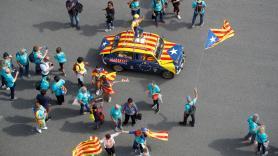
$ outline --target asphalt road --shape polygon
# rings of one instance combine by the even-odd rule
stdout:
[[[16,96],[20,98],[13,102],[8,100],[9,91],[0,90],[0,156],[67,156],[71,155],[72,148],[80,142],[87,139],[91,135],[103,136],[108,132],[112,132],[112,124],[107,115],[108,109],[115,103],[124,103],[128,97],[134,98],[143,114],[143,119],[134,128],[129,126],[124,129],[128,130],[143,127],[147,127],[154,130],[169,130],[169,141],[165,142],[149,139],[148,144],[152,147],[152,156],[246,156],[254,154],[253,147],[241,145],[240,140],[247,132],[246,118],[253,112],[258,112],[266,126],[266,130],[270,137],[270,156],[278,155],[278,118],[277,114],[278,90],[278,55],[277,51],[278,21],[278,4],[276,0],[236,0],[222,1],[212,0],[208,1],[207,13],[205,17],[205,24],[203,28],[188,29],[192,17],[191,0],[182,0],[181,5],[182,20],[178,20],[170,14],[165,19],[166,23],[156,28],[150,19],[150,1],[142,1],[142,11],[146,19],[143,23],[145,31],[157,33],[166,37],[170,40],[184,45],[187,57],[184,70],[172,80],[165,80],[156,75],[150,75],[141,73],[125,72],[119,74],[118,78],[128,77],[131,83],[119,84],[115,86],[116,93],[113,97],[112,102],[105,105],[107,121],[102,128],[96,131],[90,128],[88,116],[79,116],[78,107],[70,105],[77,91],[76,79],[71,71],[73,61],[79,56],[83,56],[89,62],[92,69],[98,61],[96,50],[104,36],[108,34],[115,34],[123,30],[129,29],[130,13],[125,0],[114,1],[116,12],[115,30],[109,33],[104,32],[105,15],[102,9],[106,6],[106,1],[98,0],[82,0],[84,11],[81,15],[81,31],[69,27],[69,21],[63,0],[2,0],[0,4],[0,50],[2,55],[5,50],[14,54],[20,48],[24,47],[30,49],[36,44],[41,45],[47,44],[53,57],[56,46],[61,46],[67,54],[69,62],[66,66],[68,74],[66,78],[69,93],[66,97],[66,104],[62,106],[56,106],[53,101],[52,113],[53,119],[48,124],[49,129],[42,134],[38,134],[32,130],[35,125],[31,108],[34,103],[36,92],[33,85],[40,76],[35,76],[31,79],[17,80]],[[214,48],[204,51],[204,42],[206,38],[208,28],[214,28],[221,27],[224,19],[228,19],[235,30],[236,36]],[[199,88],[200,97],[196,114],[196,128],[181,127],[176,123],[182,119],[183,105],[185,101],[185,96],[191,94],[194,86]],[[154,114],[147,105],[152,101],[148,100],[144,92],[148,83],[154,80],[160,85],[164,98],[160,113]],[[122,156],[132,155],[131,148],[133,137],[126,134],[116,137],[116,145],[117,155]],[[204,58],[201,64],[199,82],[196,81],[198,67],[203,52]],[[89,86],[91,76],[87,75],[86,80]],[[172,6],[170,5],[168,12],[172,12]]]

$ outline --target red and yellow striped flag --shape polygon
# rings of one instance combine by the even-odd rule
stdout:
[[[148,130],[146,132],[147,136],[152,137],[150,138],[154,138],[164,141],[168,141],[168,132],[166,131],[152,132],[154,131]]]
[[[106,78],[111,81],[114,81],[116,78],[116,72],[112,72],[107,74],[106,73]]]
[[[72,152],[72,156],[90,156],[96,154],[100,154],[102,152],[102,148],[100,142],[100,140],[95,136],[91,136],[89,140],[82,142],[77,145]]]
[[[211,29],[211,30],[215,35],[218,39],[219,40],[215,43],[214,44],[213,46],[215,46],[220,43],[229,38],[234,36],[235,33],[229,22],[226,20],[224,20],[224,24],[221,29]]]

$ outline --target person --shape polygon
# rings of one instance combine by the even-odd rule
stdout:
[[[123,123],[123,125],[126,125],[128,122],[130,117],[131,117],[132,123],[132,125],[133,127],[136,122],[136,116],[138,112],[138,109],[135,103],[134,103],[132,98],[128,98],[127,102],[123,105],[123,109],[122,111],[125,115],[125,119]]]
[[[92,99],[93,101],[93,97],[84,85],[83,88],[82,86],[78,92],[77,99],[80,105],[80,114],[82,115],[87,113],[85,112],[84,111],[84,107],[85,107],[87,112],[90,112],[89,104]]]
[[[100,84],[101,88],[103,91],[103,96],[106,101],[107,99],[107,102],[111,102],[112,96],[111,98],[111,94],[114,94],[113,87],[112,89],[113,84],[114,83],[110,80],[104,75],[102,75],[100,80]]]
[[[198,97],[198,95],[197,88],[194,88],[194,92],[193,93],[194,96],[193,101],[190,96],[188,96],[186,97],[187,101],[187,102],[184,106],[184,120],[182,122],[178,122],[182,125],[186,126],[187,124],[187,120],[190,115],[192,120],[190,123],[190,124],[193,128],[195,124],[195,117],[196,105],[195,107]]]
[[[264,156],[268,155],[268,151],[267,150],[269,142],[268,136],[265,132],[265,126],[263,125],[261,125],[257,131],[256,134],[256,141],[258,142],[257,149],[257,154],[261,154],[260,153],[262,149],[262,156]]]
[[[12,62],[12,54],[11,56],[8,52],[4,52],[3,55],[4,62],[5,66],[12,70],[13,71],[14,70],[14,66]]]
[[[47,77],[49,74],[52,69],[53,71],[54,65],[51,61],[50,63],[49,56],[45,56],[43,60],[42,60],[40,64],[41,76],[43,77]]]
[[[116,105],[112,107],[110,111],[110,115],[113,122],[115,126],[115,131],[123,130],[122,129],[122,107],[120,105],[116,104],[114,104]]]
[[[4,60],[0,60],[0,68],[1,82],[1,88],[3,89],[7,89],[7,90],[11,89],[7,87],[7,84],[5,80],[6,73],[6,69],[8,68],[4,62]]]
[[[44,46],[44,48],[42,47],[34,46],[33,49],[32,53],[33,53],[34,58],[35,68],[36,74],[41,74],[41,70],[40,65],[43,59],[47,56],[48,52],[48,50],[47,46]],[[44,50],[44,53],[41,51]]]
[[[19,67],[19,77],[22,78],[23,76],[24,75],[29,78],[30,78],[29,69],[29,61],[27,51],[27,50],[23,48],[19,50],[16,54],[16,60]]]
[[[48,91],[48,90],[50,87],[50,78],[48,77],[42,77],[40,81],[39,81],[35,84],[36,88],[36,90],[40,91],[43,90]]]
[[[104,115],[102,111],[102,108],[99,108],[95,105],[93,105],[90,111],[90,115],[93,115],[94,116],[95,128],[96,129],[100,128],[100,125],[102,125],[104,121]]]
[[[105,32],[112,31],[110,30],[114,29],[114,19],[115,11],[113,6],[113,2],[112,1],[108,1],[107,6],[105,9],[102,9],[106,11],[106,25],[107,29],[106,27]]]
[[[134,17],[133,22],[132,20],[131,28],[134,33],[134,37],[136,41],[137,38],[142,38],[143,36],[143,29],[144,28],[140,27],[140,23],[144,20],[143,19],[142,17],[141,19],[139,14],[135,14]]]
[[[12,101],[17,99],[17,97],[15,97],[15,88],[16,84],[15,83],[18,77],[19,73],[17,70],[16,73],[14,77],[13,78],[11,69],[7,68],[6,71],[6,73],[4,77],[7,87],[11,89],[10,90],[11,95],[10,93],[11,98],[10,100]]]
[[[92,72],[92,83],[94,83],[96,91],[96,95],[99,95],[100,93],[101,81],[100,81],[102,74],[104,74],[109,73],[103,69],[103,68],[98,65],[96,67]]]
[[[194,10],[192,21],[192,25],[191,23],[192,28],[195,27],[195,21],[197,16],[199,15],[200,17],[200,24],[198,25],[203,26],[204,22],[203,21],[203,16],[204,18],[206,4],[204,0],[195,0],[197,1],[193,1],[192,6],[192,7]]]
[[[39,94],[37,94],[36,98],[36,102],[40,103],[40,105],[42,105],[46,111],[47,113],[46,120],[45,118],[46,122],[50,119],[51,119],[51,116],[49,116],[50,111],[50,107],[49,103],[50,101],[50,97],[46,95],[47,91],[48,90],[41,90]]]
[[[104,147],[106,151],[109,156],[116,156],[115,151],[115,142],[114,138],[118,136],[120,133],[121,132],[118,132],[114,134],[105,134],[105,137],[99,141],[102,143],[103,143]]]
[[[65,86],[65,80],[61,79],[60,77],[56,75],[55,77],[54,75],[54,81],[55,81],[52,85],[52,92],[56,94],[55,95],[57,99],[57,103],[60,105],[62,105],[64,102],[64,95],[66,94],[67,90]]]
[[[84,62],[84,58],[83,57],[79,57],[78,56],[77,61],[73,66],[73,70],[75,73],[77,77],[79,86],[82,87],[84,86],[84,77],[87,72],[86,67],[85,69],[85,65],[89,64],[86,62]]]
[[[67,0],[66,3],[66,7],[70,18],[71,26],[72,27],[76,27],[77,30],[80,30],[79,22],[80,22],[78,10],[77,11],[76,6],[78,2],[78,0]]]
[[[133,18],[134,20],[134,15],[137,14],[140,16],[140,1],[138,0],[132,0],[127,3],[129,6],[131,10],[131,15]]]
[[[35,107],[33,109],[35,118],[37,123],[36,130],[38,133],[42,133],[42,130],[46,130],[49,128],[47,128],[45,120],[47,115],[45,108],[42,106],[41,106],[39,102],[36,102]]]
[[[155,25],[158,26],[158,19],[157,19],[159,15],[160,21],[161,23],[165,23],[165,21],[163,19],[163,15],[165,0],[152,0],[153,16],[153,17],[155,20]]]
[[[146,146],[147,148],[146,143],[146,138],[148,137],[146,133],[147,129],[145,128],[140,128],[142,129],[138,129],[134,131],[122,131],[122,133],[125,133],[134,135],[135,137],[133,144],[133,147],[132,147],[135,153],[138,151],[139,151],[141,155],[143,152],[143,150]]]
[[[256,136],[256,132],[260,124],[259,121],[259,115],[257,113],[253,113],[255,114],[249,116],[247,121],[248,123],[249,130],[247,135],[244,138],[243,144],[244,143],[251,143],[251,144],[255,143],[256,139],[255,141]]]
[[[158,113],[160,109],[159,98],[160,95],[161,97],[160,92],[161,92],[159,87],[155,82],[151,82],[153,83],[148,84],[147,88],[148,90],[147,89],[148,96],[152,98],[153,102],[152,108],[154,109],[156,106],[155,113]]]
[[[59,63],[60,69],[58,70],[62,72],[64,76],[66,76],[65,69],[64,70],[64,65],[67,61],[65,53],[62,51],[61,47],[57,47],[56,50],[56,55],[54,56],[55,60]]]
[[[181,19],[180,12],[179,14],[180,10],[180,7],[179,9],[180,4],[180,0],[171,0],[174,10],[172,11],[177,15],[175,16],[179,19]]]

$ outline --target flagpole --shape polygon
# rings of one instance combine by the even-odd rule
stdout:
[[[199,79],[200,75],[201,68],[204,56],[205,50],[203,50],[201,54],[201,56],[199,64],[197,69],[197,73],[195,81],[195,87],[198,88]]]

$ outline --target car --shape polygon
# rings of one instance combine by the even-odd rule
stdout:
[[[184,66],[185,58],[184,49],[182,45],[171,42],[163,38],[156,34],[147,32],[143,32],[142,39],[134,38],[134,32],[130,30],[131,31],[124,31],[116,35],[111,35],[104,37],[100,45],[99,50],[99,55],[101,55],[102,61],[105,65],[109,65],[114,70],[118,72],[125,70],[131,70],[140,72],[159,73],[163,78],[170,79],[180,73]]]

